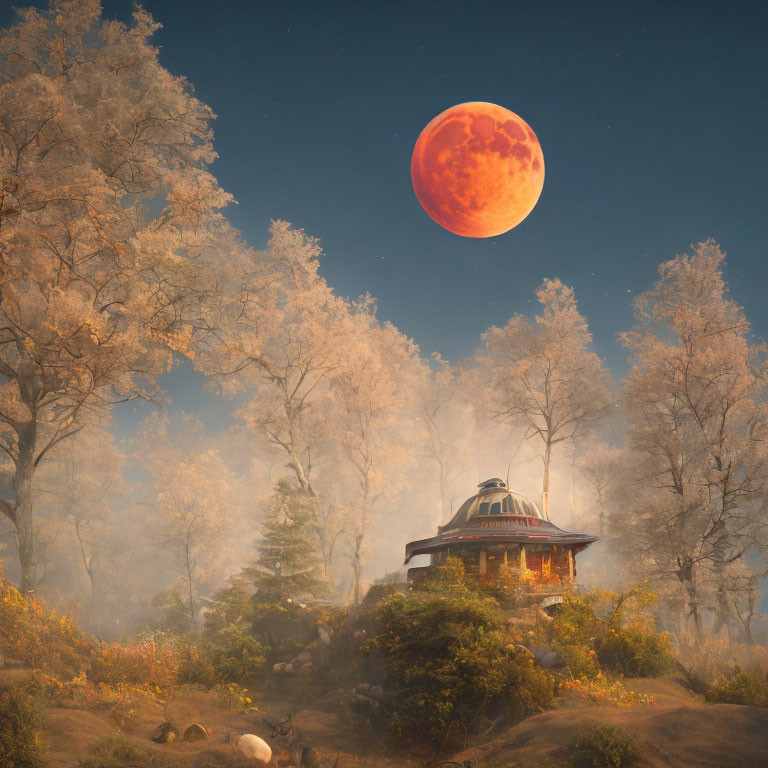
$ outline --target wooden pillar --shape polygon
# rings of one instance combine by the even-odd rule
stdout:
[[[573,551],[572,547],[568,547],[568,558],[569,576],[570,580],[574,580],[574,560]]]
[[[526,559],[525,546],[521,544],[520,555],[520,569],[521,573],[525,573],[527,570]]]
[[[480,576],[484,576],[487,572],[487,559],[485,550],[481,550],[479,554],[479,562],[478,571]]]
[[[503,564],[505,568],[508,567],[508,556],[506,547],[505,546],[503,557]]]

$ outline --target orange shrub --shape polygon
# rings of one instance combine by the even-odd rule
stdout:
[[[88,664],[96,641],[82,631],[72,620],[47,607],[43,601],[33,598],[26,598],[0,575],[0,650],[4,655],[21,660],[36,668],[58,671],[65,671],[75,674]]]
[[[152,637],[135,644],[124,646],[117,643],[103,644],[95,656],[88,675],[90,682],[96,684],[105,683],[111,686],[120,684],[137,685],[145,685],[158,690],[167,690],[177,684],[182,657],[178,648],[166,643],[157,644]]]
[[[627,690],[622,682],[617,680],[609,681],[600,672],[595,680],[579,680],[579,679],[563,681],[558,686],[559,692],[571,691],[578,695],[580,699],[599,704],[614,704],[620,706],[627,706],[635,704],[653,704],[653,697],[633,690]]]

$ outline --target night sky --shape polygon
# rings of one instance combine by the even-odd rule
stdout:
[[[367,291],[379,298],[380,315],[414,338],[426,355],[436,349],[453,361],[473,351],[489,325],[504,323],[514,312],[534,312],[533,292],[544,276],[557,276],[573,286],[595,336],[598,351],[619,375],[627,363],[614,335],[631,324],[631,297],[653,283],[659,262],[685,250],[690,243],[714,236],[729,255],[727,273],[735,298],[745,306],[757,334],[768,338],[764,261],[768,239],[765,182],[768,165],[768,90],[765,39],[768,9],[760,3],[669,3],[441,2],[252,2],[147,0],[144,5],[164,25],[157,38],[164,67],[191,80],[198,96],[216,111],[217,178],[240,202],[228,214],[254,246],[264,246],[269,218],[284,218],[320,238],[326,252],[321,271],[341,295],[356,296]],[[512,232],[489,240],[463,239],[440,228],[422,210],[411,188],[409,157],[422,127],[441,110],[463,101],[491,101],[516,112],[535,129],[545,154],[546,176],[542,196],[532,214]],[[105,15],[126,19],[132,4],[126,0],[107,0]],[[3,6],[0,22],[5,27],[13,16]]]

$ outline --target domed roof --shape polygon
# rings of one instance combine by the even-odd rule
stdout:
[[[492,478],[479,484],[478,492],[463,503],[450,522],[438,528],[438,534],[430,538],[409,542],[406,546],[406,565],[414,555],[431,553],[453,546],[496,544],[506,543],[559,545],[572,544],[582,548],[598,539],[594,536],[562,530],[545,518],[532,500],[520,494],[508,490],[500,478]]]
[[[545,520],[544,516],[534,502],[524,495],[508,490],[502,480],[498,478],[493,478],[478,484],[479,492],[463,503],[450,522],[439,528],[439,532],[462,528],[471,527],[476,520],[492,518],[498,520],[509,519],[513,517],[525,517]]]

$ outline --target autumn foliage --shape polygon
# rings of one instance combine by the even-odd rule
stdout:
[[[214,114],[185,81],[161,67],[152,17],[138,6],[127,23],[103,19],[99,0],[51,0],[47,9],[28,8],[0,36],[0,515],[18,573],[19,590],[0,577],[0,653],[33,669],[35,691],[60,706],[110,701],[126,716],[138,696],[162,697],[181,684],[224,685],[231,706],[252,705],[241,686],[315,643],[342,656],[330,643],[358,620],[374,633],[366,649],[385,658],[388,687],[401,693],[381,707],[392,732],[437,744],[456,721],[471,733],[492,718],[514,719],[548,706],[558,694],[618,705],[648,702],[625,679],[667,674],[683,656],[690,685],[710,701],[766,705],[765,663],[756,638],[768,547],[764,522],[768,480],[768,348],[753,336],[744,310],[729,296],[721,247],[708,240],[661,264],[656,284],[636,298],[634,327],[619,336],[631,362],[619,392],[595,349],[573,287],[546,277],[535,292],[537,314],[505,316],[484,334],[479,352],[455,365],[436,355],[432,367],[412,339],[378,316],[375,299],[340,297],[323,277],[320,240],[286,221],[272,220],[263,251],[248,246],[222,213],[232,199],[212,175]],[[601,535],[591,567],[622,583],[619,594],[555,590],[564,600],[546,616],[532,603],[537,589],[557,584],[554,574],[522,584],[509,567],[473,584],[452,559],[426,589],[378,586],[365,598],[366,583],[402,544],[445,523],[479,471],[491,465],[542,498],[544,514]],[[229,427],[217,434],[193,418],[149,418],[130,458],[116,447],[109,421],[112,406],[131,400],[165,401],[158,380],[181,360],[220,397],[238,396]],[[546,672],[530,658],[536,645],[558,653],[564,669]],[[127,462],[145,473],[149,487],[127,489]],[[135,638],[121,645],[100,638]]]
[[[57,672],[75,672],[90,662],[96,644],[95,640],[84,633],[71,618],[60,615],[39,599],[23,597],[18,590],[3,578],[0,571],[0,650],[5,656],[19,660],[32,667]]]

